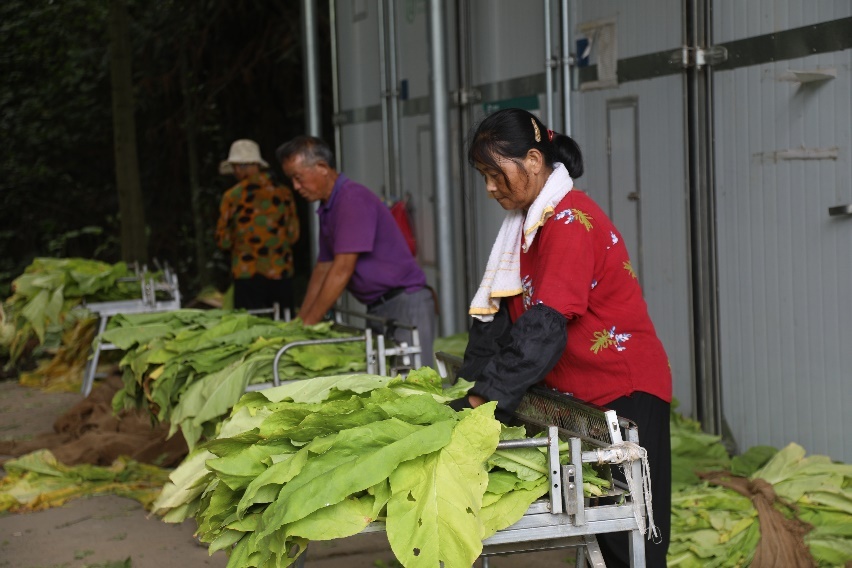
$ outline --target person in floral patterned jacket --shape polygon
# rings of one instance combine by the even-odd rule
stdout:
[[[293,244],[298,240],[300,228],[293,193],[288,187],[275,184],[263,170],[268,168],[268,163],[262,159],[258,145],[254,141],[242,139],[232,143],[228,158],[220,164],[220,173],[236,177],[238,183],[226,191],[222,197],[216,233],[218,247],[231,252],[231,270],[234,281],[234,307],[248,309],[271,308],[276,302],[280,309],[295,309],[291,279],[294,271]]]
[[[527,389],[539,383],[617,412],[639,424],[640,445],[646,449],[651,473],[654,516],[660,536],[646,545],[647,566],[665,566],[670,528],[671,477],[669,427],[672,380],[668,357],[651,321],[642,291],[622,236],[601,208],[572,182],[584,173],[581,151],[573,139],[546,129],[537,117],[521,109],[503,109],[485,118],[476,130],[468,152],[469,161],[484,178],[486,190],[507,212],[480,285],[469,310],[474,318],[460,376],[475,382],[467,397],[452,404],[458,409],[496,400],[499,416],[506,417],[516,408]],[[628,566],[628,546],[625,532],[598,536],[607,566]]]

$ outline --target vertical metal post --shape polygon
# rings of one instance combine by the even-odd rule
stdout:
[[[552,17],[551,4],[551,0],[543,0],[544,6],[545,47],[545,70],[546,88],[546,124],[548,128],[554,129],[553,116],[553,75],[554,69],[552,63],[552,36],[551,23]]]
[[[477,271],[478,264],[476,244],[478,210],[475,205],[472,190],[474,186],[474,169],[464,166],[466,162],[465,154],[468,137],[473,121],[473,113],[471,105],[458,105],[459,128],[457,142],[460,152],[461,173],[461,186],[459,190],[461,196],[463,242],[459,244],[463,249],[463,258],[466,269],[463,274],[465,284],[463,288],[466,298],[472,297],[481,276]],[[471,65],[470,0],[458,0],[456,8],[456,33],[458,54],[457,59],[458,74],[457,79],[459,92],[464,92],[470,88],[472,82],[471,75]]]
[[[304,94],[306,114],[306,129],[308,134],[315,136],[321,136],[321,122],[319,84],[319,63],[318,52],[316,0],[301,0],[301,17],[303,64]],[[319,228],[315,213],[318,206],[315,202],[311,207],[312,213],[309,217],[311,258],[316,259],[319,247]]]
[[[302,0],[302,38],[303,60],[304,93],[306,113],[306,125],[307,133],[314,136],[321,136],[321,122],[319,80],[319,64],[318,53],[316,0]]]
[[[428,11],[431,77],[430,78],[432,130],[432,141],[435,193],[435,208],[437,247],[437,256],[439,272],[439,299],[441,318],[440,325],[441,335],[450,335],[455,331],[454,320],[458,313],[455,290],[456,281],[454,252],[455,246],[450,180],[450,148],[449,109],[446,55],[446,38],[444,4],[443,0],[429,0]]]
[[[695,391],[697,416],[705,431],[719,435],[722,431],[721,387],[718,318],[716,238],[715,231],[715,205],[713,169],[712,124],[712,94],[711,71],[709,66],[692,65],[686,70],[687,113],[686,122],[688,142],[688,169],[692,271],[695,366]],[[709,45],[708,0],[691,0],[686,3],[685,30],[686,46],[695,49]]]
[[[329,16],[331,59],[332,98],[333,110],[333,116],[337,117],[340,111],[340,94],[338,70],[338,43],[336,21],[337,17],[335,0],[328,0],[329,4]],[[341,137],[341,129],[339,124],[335,121],[333,126],[334,134],[334,150],[337,161],[337,166],[339,171],[345,171],[346,169],[342,163],[341,148],[342,144]]]
[[[390,154],[389,129],[388,90],[387,69],[387,55],[385,15],[384,0],[377,0],[379,56],[380,88],[380,98],[382,122],[383,172],[383,180],[382,195],[385,199],[389,199],[391,179],[390,166],[392,159]]]
[[[390,115],[392,155],[391,165],[392,173],[391,179],[393,183],[390,197],[402,199],[403,195],[402,176],[402,157],[400,127],[401,129],[401,116],[399,98],[400,91],[398,79],[397,60],[397,22],[395,16],[395,1],[388,1],[388,28],[387,32],[388,42],[388,94],[390,105]]]
[[[563,109],[563,129],[565,134],[570,135],[572,130],[571,111],[571,75],[572,71],[570,50],[571,46],[570,21],[570,9],[569,0],[561,0],[561,19],[562,53],[561,57],[563,88],[562,86]]]

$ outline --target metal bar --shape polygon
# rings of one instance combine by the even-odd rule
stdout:
[[[459,313],[457,306],[455,258],[454,250],[457,242],[454,236],[450,165],[452,161],[450,153],[452,147],[449,126],[449,103],[447,77],[447,63],[444,2],[440,0],[428,0],[430,63],[432,71],[430,77],[432,129],[432,153],[434,172],[435,196],[435,214],[437,245],[437,262],[439,271],[440,325],[442,335],[451,335],[456,331],[452,315]]]
[[[420,344],[419,331],[416,326],[411,330],[412,336],[412,343],[413,365],[416,370],[422,366],[422,348],[420,348]],[[420,349],[413,350],[413,348],[418,348]]]
[[[336,117],[340,111],[339,61],[337,29],[337,21],[336,0],[328,0],[329,10],[330,43],[331,53],[332,108],[333,112],[332,116]],[[340,171],[346,171],[341,159],[341,126],[335,121],[333,121],[334,141],[334,149]]]
[[[544,20],[545,34],[544,38],[545,48],[545,75],[546,79],[545,83],[546,105],[546,124],[550,129],[554,128],[553,124],[553,70],[551,53],[552,51],[552,38],[551,25],[552,13],[550,0],[543,0],[544,8]]]
[[[319,75],[320,65],[318,55],[317,26],[317,18],[315,0],[302,0],[301,5],[302,42],[303,58],[303,74],[305,82],[304,91],[306,110],[306,129],[308,134],[315,136],[321,136],[321,121]]]
[[[572,130],[571,111],[571,77],[572,69],[571,65],[570,42],[571,36],[570,31],[569,14],[570,8],[568,0],[562,0],[561,12],[562,24],[562,28],[561,32],[562,38],[562,55],[561,59],[562,67],[562,75],[563,83],[562,87],[563,105],[563,115],[564,133],[570,135]]]
[[[605,568],[606,565],[596,538],[594,535],[586,535],[584,538],[586,554],[590,563],[593,568]],[[632,562],[631,564],[631,568],[638,568]]]
[[[707,432],[721,435],[721,388],[718,316],[718,273],[716,261],[715,205],[712,142],[712,98],[711,67],[705,66],[686,69],[686,111],[688,162],[691,265],[693,288],[693,348],[695,355],[695,391],[697,417]],[[686,4],[686,46],[698,48],[708,42],[707,0],[690,0]]]
[[[829,216],[837,216],[852,215],[852,204],[847,204],[845,205],[835,206],[828,209]]]
[[[366,370],[368,374],[376,374],[376,359],[372,344],[372,331],[369,327],[365,329],[365,355],[367,363]]]
[[[526,439],[514,440],[508,440],[500,441],[497,446],[497,450],[511,449],[516,448],[545,447],[549,445],[549,438],[524,438]]]
[[[562,486],[561,467],[559,457],[559,434],[557,426],[550,426],[548,429],[548,455],[550,485],[549,489],[551,505],[551,511],[554,515],[564,513],[563,498],[564,487]]]
[[[388,83],[388,93],[390,104],[391,139],[393,148],[391,164],[393,185],[390,194],[393,198],[399,199],[403,198],[402,192],[403,188],[402,179],[402,153],[401,146],[399,89],[397,63],[397,45],[396,36],[397,24],[395,16],[395,2],[391,0],[388,3],[388,68],[389,72]]]
[[[301,0],[302,51],[304,90],[306,122],[305,127],[308,134],[319,137],[321,136],[319,73],[320,66],[318,54],[317,28],[315,6],[315,0]],[[309,216],[309,236],[312,265],[318,256],[319,244],[319,228],[316,213],[319,203],[313,203],[308,207],[313,212]]]
[[[98,332],[94,339],[95,345],[90,359],[87,363],[84,379],[81,390],[84,397],[88,396],[92,390],[101,348],[102,348],[100,339],[106,328],[109,316],[101,315],[99,321]]]
[[[279,362],[283,354],[290,349],[301,346],[331,344],[360,341],[366,341],[368,336],[363,336],[320,339],[295,341],[282,346],[276,353],[273,363],[273,382],[274,386],[280,386],[280,381],[278,367]]]
[[[379,59],[381,112],[382,120],[382,140],[383,156],[382,160],[383,172],[383,180],[382,195],[385,199],[389,199],[390,185],[391,181],[390,164],[392,160],[390,153],[389,126],[388,94],[387,73],[387,54],[385,22],[385,0],[377,0]]]
[[[581,441],[579,438],[571,438],[570,442],[571,460],[575,471],[573,493],[572,497],[577,504],[576,511],[574,514],[574,524],[580,526],[586,524],[585,511],[585,504],[583,492],[582,458]]]
[[[386,358],[387,356],[385,346],[385,339],[383,334],[377,336],[378,365],[379,375],[385,376],[387,371],[386,362]]]

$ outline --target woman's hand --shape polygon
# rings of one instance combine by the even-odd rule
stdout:
[[[477,395],[469,395],[468,399],[471,406],[471,407],[475,408],[482,404],[486,403],[487,401],[483,398]]]

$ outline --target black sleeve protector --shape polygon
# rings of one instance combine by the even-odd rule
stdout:
[[[483,322],[475,318],[469,332],[468,343],[465,350],[463,363],[457,374],[470,381],[476,381],[487,363],[492,358],[499,352],[501,344],[508,340],[512,325],[507,305],[504,300],[491,322]]]
[[[465,362],[458,375],[475,382],[470,392],[487,400],[497,402],[499,411],[497,416],[502,420],[513,412],[528,389],[542,380],[555,365],[564,352],[567,339],[567,320],[562,314],[542,303],[530,308],[511,325],[507,310],[504,322],[501,318],[497,327],[475,332],[471,329],[469,345],[465,353]],[[493,341],[490,349],[483,343],[487,340]],[[498,323],[496,315],[495,320],[486,325]],[[501,312],[506,308],[505,303],[501,307]]]

